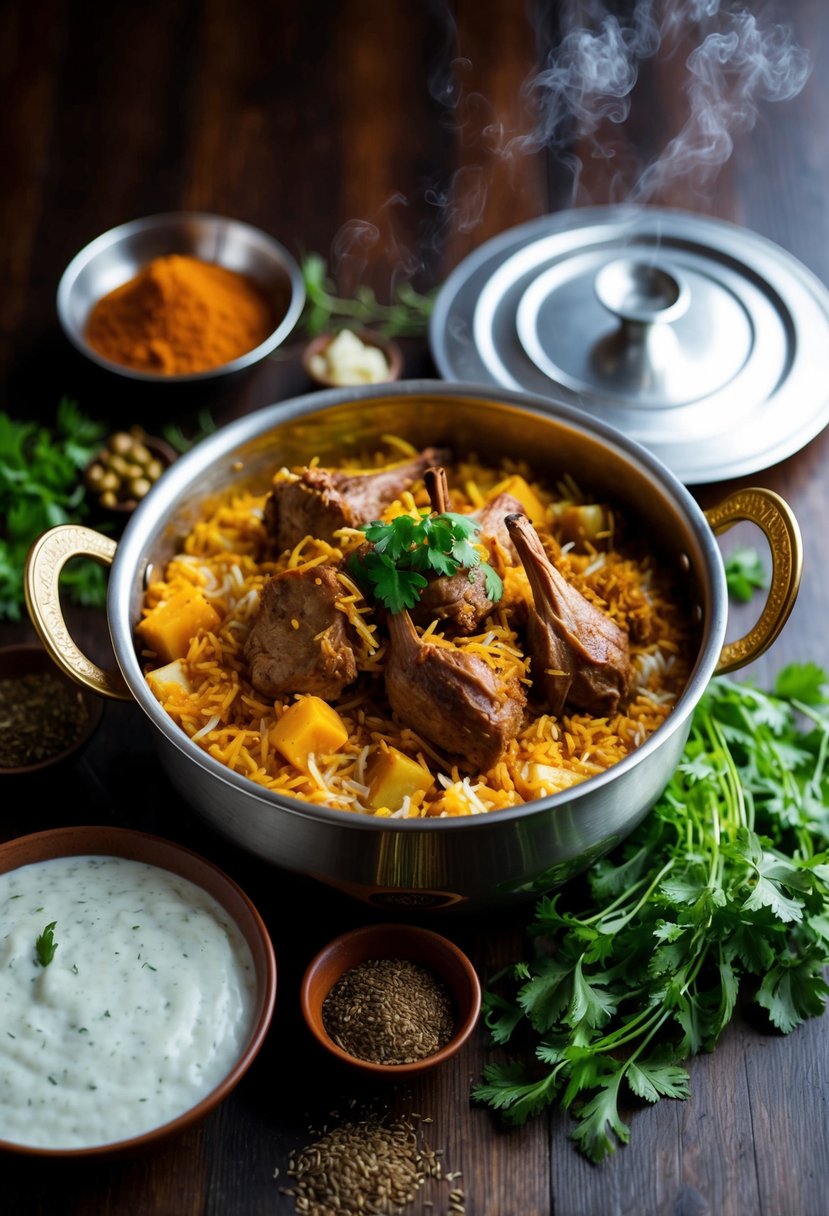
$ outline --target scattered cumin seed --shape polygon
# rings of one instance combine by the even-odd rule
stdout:
[[[406,1207],[416,1201],[427,1184],[441,1180],[441,1169],[437,1154],[423,1140],[419,1117],[411,1115],[389,1120],[370,1112],[325,1132],[308,1146],[291,1154],[291,1167],[286,1172],[296,1180],[291,1187],[280,1187],[280,1193],[294,1197],[296,1211],[304,1216],[400,1216]],[[464,1216],[463,1193],[455,1187],[448,1195],[448,1212],[453,1216]],[[435,1201],[424,1196],[421,1201],[424,1208],[433,1209]]]

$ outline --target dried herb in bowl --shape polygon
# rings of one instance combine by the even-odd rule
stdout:
[[[344,933],[321,948],[305,969],[299,997],[305,1022],[318,1043],[335,1057],[361,1071],[398,1080],[446,1062],[460,1050],[471,1035],[479,1017],[481,1002],[480,982],[471,961],[455,943],[434,931],[415,925],[382,924],[362,926]]]
[[[347,970],[334,985],[323,1003],[323,1021],[327,1032],[341,1048],[357,1058],[375,1063],[392,1064],[412,1063],[435,1053],[448,1043],[454,1032],[455,1023],[452,999],[444,984],[430,969],[408,959],[382,958],[367,960]]]
[[[76,754],[92,736],[102,718],[104,703],[100,697],[82,688],[60,671],[44,648],[37,643],[19,643],[0,648],[0,776],[29,773],[63,761]]]
[[[59,675],[46,672],[30,672],[16,677],[0,677],[0,769],[19,769],[41,764],[66,751],[81,738],[89,723],[89,713],[81,691],[72,688]]]

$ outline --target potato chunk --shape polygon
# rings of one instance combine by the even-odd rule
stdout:
[[[545,523],[547,518],[547,511],[544,504],[525,478],[517,474],[509,476],[494,487],[490,494],[490,499],[502,493],[510,494],[520,502],[526,511],[527,516],[534,525],[540,525]]]
[[[271,729],[269,735],[272,745],[279,750],[288,762],[303,771],[308,772],[308,760],[311,755],[317,756],[339,750],[348,739],[348,729],[338,713],[323,699],[314,695],[306,695],[289,707]]]
[[[586,542],[594,547],[603,540],[608,541],[611,536],[609,521],[604,508],[598,504],[584,504],[586,505],[568,507],[562,514],[559,520],[559,527],[562,543],[572,543],[584,550]]]
[[[181,660],[177,659],[147,673],[147,681],[153,693],[159,700],[163,700],[177,690],[189,695],[194,689],[183,669]]]
[[[434,783],[433,775],[420,764],[395,748],[387,748],[379,751],[369,764],[366,775],[366,781],[369,787],[368,805],[377,810],[384,808],[393,811],[399,809],[406,796],[412,797],[417,791],[428,791]]]
[[[531,761],[526,767],[525,772],[516,778],[516,784],[521,796],[529,800],[544,797],[571,787],[586,779],[583,775],[561,767]]]
[[[136,625],[136,630],[145,644],[165,662],[185,657],[192,639],[201,630],[215,630],[221,621],[218,613],[197,588],[188,588],[177,592],[168,599],[160,602]]]

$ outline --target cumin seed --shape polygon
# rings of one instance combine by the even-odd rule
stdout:
[[[437,1052],[451,1039],[455,1026],[454,1008],[450,994],[441,980],[429,969],[409,959],[369,959],[345,972],[327,995],[323,1004],[323,1020],[327,1033],[345,1051],[358,1058],[375,1063],[398,1064],[415,1062]]]

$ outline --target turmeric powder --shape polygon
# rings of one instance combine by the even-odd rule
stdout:
[[[132,369],[161,374],[195,373],[217,367],[240,357],[264,341],[275,325],[271,307],[257,286],[244,275],[191,256],[176,254],[153,259],[131,280],[102,297],[92,309],[85,335],[91,347],[106,359]]]

